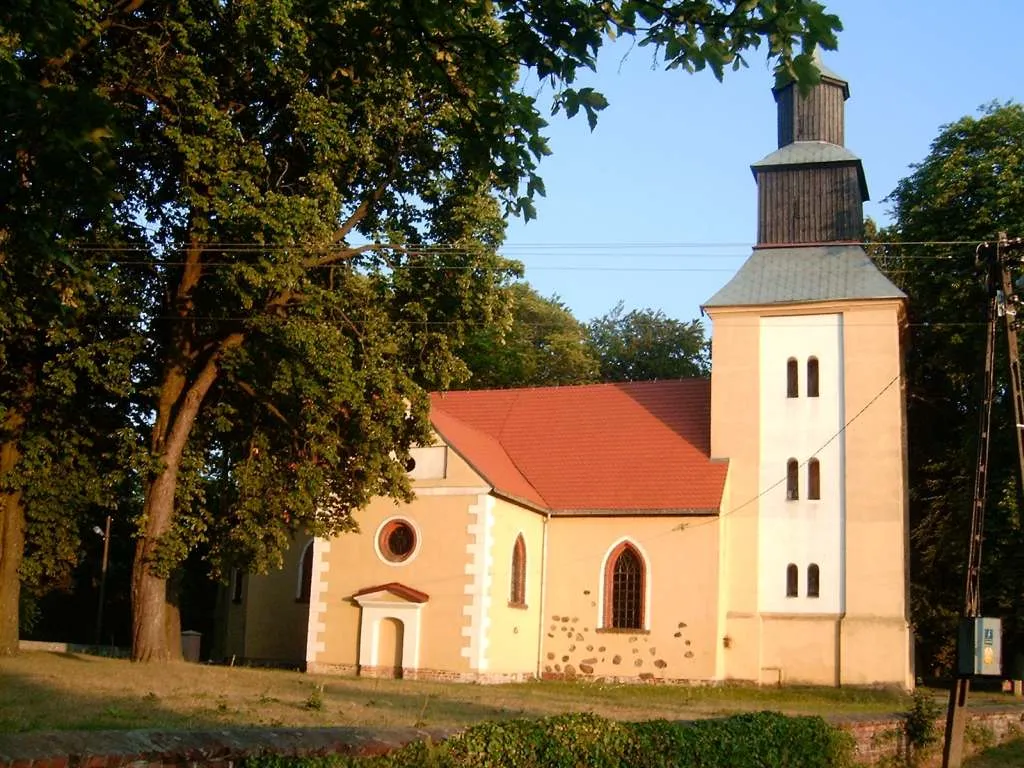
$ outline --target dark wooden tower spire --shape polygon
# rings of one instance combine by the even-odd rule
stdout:
[[[773,90],[778,110],[778,150],[752,166],[758,189],[758,246],[769,246],[859,242],[863,237],[863,202],[869,199],[861,161],[844,147],[844,104],[850,93],[847,82],[824,67],[817,52],[816,61],[821,71],[821,82],[803,95],[794,82],[779,83]]]

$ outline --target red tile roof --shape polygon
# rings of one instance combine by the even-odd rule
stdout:
[[[555,513],[713,513],[719,510],[728,464],[710,459],[710,381],[703,379],[690,379],[561,387],[453,392],[431,395],[431,419],[437,433],[491,484],[497,493]]]
[[[379,592],[387,592],[413,603],[426,603],[429,599],[429,595],[425,593],[397,582],[391,582],[389,583],[367,587],[359,590],[351,596],[355,598]]]

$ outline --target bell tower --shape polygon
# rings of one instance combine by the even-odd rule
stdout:
[[[868,197],[862,162],[845,147],[844,109],[850,86],[817,59],[822,80],[805,94],[792,82],[776,83],[778,149],[752,165],[758,196],[758,237],[752,254],[730,281],[703,305],[713,322],[711,456],[729,460],[729,496],[721,514],[720,619],[723,642],[718,654],[718,676],[769,683],[864,684],[912,685],[911,640],[907,616],[907,487],[902,352],[906,297],[872,264],[863,247],[863,203]]]

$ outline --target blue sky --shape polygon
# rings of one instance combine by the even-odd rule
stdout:
[[[510,223],[504,253],[525,263],[527,280],[544,295],[558,294],[582,321],[603,314],[621,299],[628,308],[653,307],[683,320],[698,317],[700,304],[724,284],[749,253],[756,233],[756,188],[748,166],[776,148],[775,106],[770,90],[773,80],[763,49],[749,53],[748,68],[728,73],[721,84],[709,73],[664,72],[648,48],[629,47],[622,40],[602,53],[598,74],[579,83],[599,88],[611,102],[591,134],[582,115],[572,120],[553,118],[548,130],[554,154],[540,164],[548,195],[538,201],[538,220]],[[994,100],[1024,101],[1024,61],[1017,38],[1024,27],[1024,0],[826,0],[827,8],[843,20],[838,51],[824,53],[824,64],[850,82],[851,97],[846,104],[846,145],[863,160],[871,198],[865,213],[883,223],[888,220],[885,198],[913,164],[924,158],[940,128]],[[542,104],[551,94],[541,91]]]

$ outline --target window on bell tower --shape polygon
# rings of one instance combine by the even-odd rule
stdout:
[[[789,358],[787,362],[787,398],[795,398],[799,397],[798,368],[798,361],[794,358]]]
[[[797,459],[790,458],[787,463],[786,490],[787,496],[787,500],[795,500],[799,499],[799,492],[798,488],[799,482],[799,469]]]
[[[812,356],[807,361],[807,397],[815,398],[819,397],[819,362],[817,358]]]

